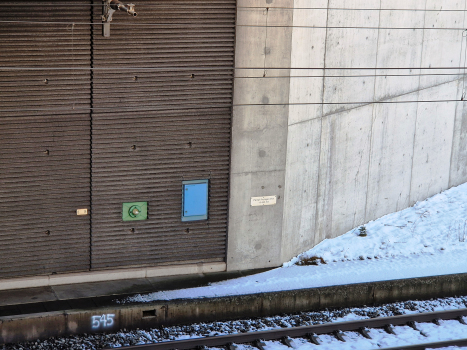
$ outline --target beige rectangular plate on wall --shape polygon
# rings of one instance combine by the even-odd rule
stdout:
[[[277,196],[264,196],[262,197],[251,197],[251,206],[260,206],[275,205],[277,201]]]
[[[88,215],[88,209],[77,209],[77,215],[81,216],[84,215]]]

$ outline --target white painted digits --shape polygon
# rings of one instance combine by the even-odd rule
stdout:
[[[100,315],[96,315],[91,317],[92,327],[93,329],[97,329],[101,327],[106,328],[110,327],[114,325],[114,320],[115,314],[104,314]]]

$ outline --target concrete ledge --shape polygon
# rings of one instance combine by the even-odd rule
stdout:
[[[12,343],[44,338],[74,334],[105,332],[115,332],[122,328],[130,329],[155,327],[194,323],[266,316],[284,313],[295,313],[303,311],[316,311],[330,308],[355,307],[365,305],[372,305],[414,299],[423,299],[464,295],[467,291],[467,274],[450,275],[347,285],[288,291],[202,299],[185,299],[138,304],[119,304],[114,301],[114,305],[86,310],[71,310],[4,317],[0,317],[0,343]]]
[[[108,270],[89,272],[32,277],[9,279],[4,279],[0,280],[0,290],[4,290],[30,288],[71,284],[98,282],[140,278],[145,278],[171,276],[208,273],[219,272],[226,271],[226,265],[223,261],[219,263],[197,264],[153,267],[134,269]]]

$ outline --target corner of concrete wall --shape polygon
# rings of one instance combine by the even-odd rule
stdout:
[[[452,139],[452,150],[450,166],[450,170],[449,187],[457,186],[467,181],[467,104],[463,101],[457,102]],[[457,98],[459,100],[466,94],[467,84],[464,80],[459,80]],[[464,61],[463,64],[467,64]]]
[[[461,67],[465,64],[462,54],[462,31],[466,24],[465,17],[466,1],[448,0],[444,7],[460,11],[441,11],[432,0],[374,1],[316,0],[310,8],[308,0],[239,0],[234,104],[229,235],[227,261],[228,270],[277,266],[325,239],[338,236],[353,228],[392,212],[406,208],[439,192],[467,181],[467,108],[463,101],[457,102],[465,92],[461,72],[456,75],[426,75],[423,67]],[[275,206],[250,207],[250,197],[277,194],[278,202]],[[455,23],[459,28],[459,33],[441,28],[451,28]],[[403,71],[382,69],[408,67]],[[342,9],[354,6],[354,11]]]
[[[288,109],[290,53],[292,14],[293,0],[238,0],[236,44],[236,70],[234,95],[232,138],[231,182],[230,186],[227,270],[235,270],[277,266],[281,264],[282,220],[285,179]],[[277,196],[277,204],[268,206],[254,207],[250,206],[250,197],[273,196]]]

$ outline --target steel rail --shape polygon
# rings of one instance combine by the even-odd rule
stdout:
[[[414,345],[407,345],[395,347],[387,348],[382,348],[378,350],[419,350],[432,349],[443,348],[453,346],[467,346],[467,339],[458,339],[460,340],[456,340],[444,341],[440,342],[426,343]]]
[[[339,322],[270,330],[210,337],[206,337],[183,340],[158,342],[157,343],[122,347],[122,349],[133,350],[174,350],[197,349],[207,347],[227,347],[231,344],[236,343],[256,343],[261,350],[261,341],[305,337],[314,342],[314,335],[329,334],[334,334],[338,337],[341,332],[352,331],[360,332],[364,336],[368,337],[366,330],[368,328],[385,328],[390,332],[391,326],[414,325],[414,322],[433,322],[439,320],[445,320],[458,319],[460,322],[465,323],[462,317],[467,315],[467,309],[458,309],[454,310],[425,313],[386,317],[343,322]],[[406,346],[392,349],[410,349]],[[467,340],[463,339],[466,343],[462,344],[467,344]],[[423,349],[414,347],[413,349]]]

